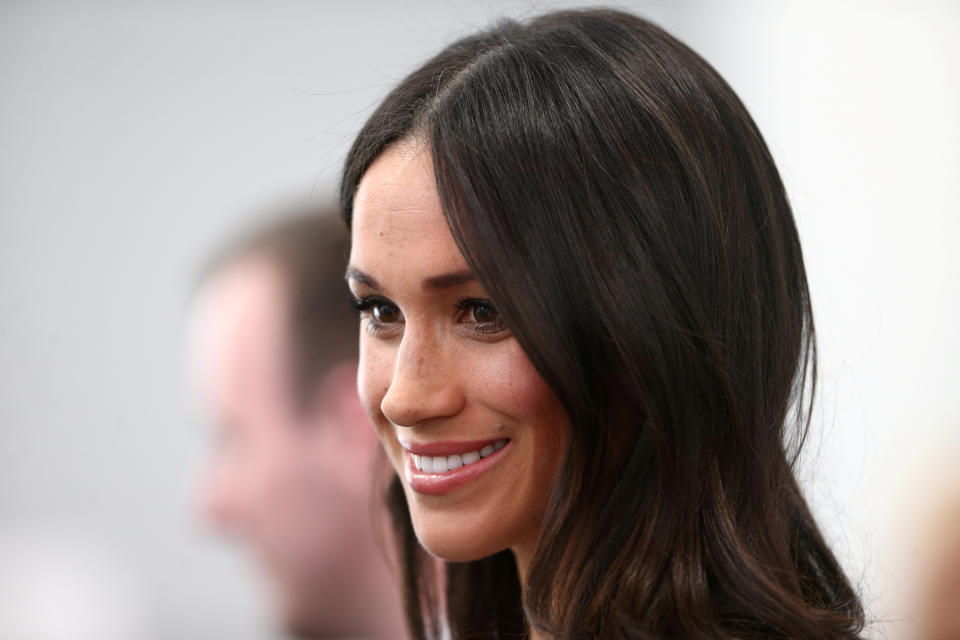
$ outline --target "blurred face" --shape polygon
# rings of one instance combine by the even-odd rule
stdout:
[[[337,634],[336,623],[344,609],[340,595],[355,578],[356,553],[367,551],[357,542],[366,540],[370,447],[369,424],[362,412],[353,385],[355,374],[350,370],[344,390],[357,408],[353,424],[334,424],[350,417],[348,412],[330,410],[331,403],[320,404],[306,416],[294,413],[287,349],[287,298],[279,270],[265,259],[250,258],[228,268],[208,284],[199,304],[195,356],[200,396],[216,428],[218,445],[207,471],[203,505],[207,516],[222,529],[247,541],[271,577],[284,623],[291,629]],[[359,439],[343,435],[353,432],[365,435]]]
[[[512,547],[520,560],[536,538],[547,498],[553,486],[565,443],[565,415],[559,402],[532,365],[479,282],[473,277],[447,226],[436,189],[429,149],[411,142],[389,148],[371,165],[360,184],[355,198],[349,283],[362,314],[359,383],[360,397],[403,484],[417,536],[430,553],[452,561],[469,561]]]

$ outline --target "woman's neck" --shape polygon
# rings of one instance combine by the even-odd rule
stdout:
[[[528,572],[532,553],[528,545],[514,545],[511,549],[514,555],[515,561],[517,568],[518,575],[521,585],[525,585],[527,580]]]
[[[511,548],[514,555],[519,579],[521,584],[521,589],[525,588],[527,581],[528,572],[532,555],[529,545],[517,545]],[[528,624],[528,640],[549,640],[549,638]]]
[[[531,627],[528,628],[529,633],[528,636],[528,640],[549,640],[535,629]]]

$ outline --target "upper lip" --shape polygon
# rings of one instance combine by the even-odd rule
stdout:
[[[430,456],[439,456],[461,454],[479,450],[500,440],[504,440],[509,439],[501,437],[481,440],[461,441],[443,441],[424,443],[416,442],[400,438],[398,438],[400,445],[406,450],[415,455]]]

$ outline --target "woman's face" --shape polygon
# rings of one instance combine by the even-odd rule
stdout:
[[[565,443],[565,412],[502,320],[481,284],[471,273],[448,228],[435,185],[430,149],[414,142],[397,144],[382,153],[366,172],[358,188],[354,205],[349,284],[362,315],[358,382],[360,395],[404,488],[417,537],[430,553],[451,561],[473,560],[509,548],[524,554],[536,537],[545,505],[555,480]]]

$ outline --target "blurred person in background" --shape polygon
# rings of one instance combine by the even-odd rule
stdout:
[[[903,489],[893,526],[894,531],[893,546],[884,553],[900,563],[894,574],[899,580],[894,586],[902,596],[903,611],[893,611],[893,619],[905,619],[906,625],[896,637],[906,640],[960,640],[960,468],[956,465],[957,449],[940,442],[940,451],[925,451],[922,445],[916,446],[914,468],[901,475]]]
[[[302,637],[372,638],[405,638],[400,604],[371,498],[377,447],[374,432],[361,406],[356,391],[357,323],[350,311],[343,275],[348,239],[342,224],[332,215],[307,211],[272,221],[237,240],[218,255],[202,274],[196,304],[191,349],[197,390],[215,428],[217,445],[205,477],[201,501],[203,514],[221,530],[241,538],[252,547],[269,574],[285,632]]]
[[[928,532],[928,546],[921,550],[920,573],[921,577],[916,602],[916,614],[919,640],[957,640],[960,636],[960,493],[956,492],[943,501],[941,508]]]

